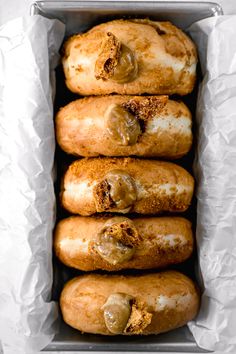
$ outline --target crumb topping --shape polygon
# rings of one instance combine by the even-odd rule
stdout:
[[[142,334],[143,330],[151,323],[152,317],[153,315],[147,311],[147,310],[142,302],[133,299],[132,304],[131,313],[128,322],[124,331],[124,333],[137,334]]]
[[[118,63],[121,51],[121,44],[117,38],[110,32],[108,32],[107,31],[105,40],[103,42],[102,46],[101,51],[95,64],[95,75],[96,79],[99,79],[106,80],[112,77],[114,73],[114,70]]]
[[[148,97],[142,98],[144,97],[138,97],[132,98],[126,102],[123,103],[122,106],[131,113],[138,119],[143,121],[144,123],[149,119],[153,118],[156,115],[161,112],[167,103],[168,99],[168,96],[162,95],[164,96],[154,97],[150,96]]]

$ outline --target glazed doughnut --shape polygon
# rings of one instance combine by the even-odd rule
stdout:
[[[106,335],[141,335],[156,334],[168,331],[182,326],[195,317],[198,311],[199,305],[199,297],[198,292],[193,282],[188,277],[178,272],[170,271],[153,274],[136,276],[108,275],[83,275],[73,279],[66,284],[61,294],[60,301],[60,305],[64,321],[69,325],[83,332]]]
[[[151,217],[129,218],[122,216],[110,216],[90,217],[74,216],[60,221],[56,227],[54,241],[54,247],[56,255],[65,265],[85,271],[91,271],[100,269],[108,271],[115,271],[123,269],[147,269],[164,267],[182,262],[191,256],[193,248],[193,239],[191,227],[191,223],[186,219],[179,217]]]
[[[86,33],[72,36],[64,45],[64,54],[62,61],[67,85],[70,90],[83,96],[92,95],[102,95],[114,93],[131,95],[148,94],[175,94],[186,95],[192,91],[195,83],[197,57],[195,45],[188,36],[170,22],[160,22],[137,19],[129,20],[116,20],[101,24],[93,28]]]
[[[56,134],[58,143],[64,151],[71,154],[90,157],[99,155],[112,156],[130,156],[163,157],[171,159],[180,158],[190,150],[192,142],[192,133],[191,129],[192,123],[191,114],[187,107],[182,102],[178,102],[168,99],[168,96],[126,96],[112,95],[110,96],[94,97],[79,99],[70,103],[59,111],[56,117]]]
[[[190,204],[193,195],[194,181],[192,176],[185,170],[181,167],[172,163],[160,161],[135,159],[133,158],[107,158],[85,158],[76,161],[71,164],[66,172],[62,181],[61,198],[62,205],[71,213],[87,216],[91,215],[97,212],[113,212],[124,213],[133,212],[141,214],[154,214],[166,211],[173,212],[182,212],[186,210]]]

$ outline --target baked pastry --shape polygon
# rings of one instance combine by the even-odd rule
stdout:
[[[161,157],[172,159],[182,157],[190,150],[192,142],[192,132],[191,128],[192,124],[191,114],[187,107],[182,102],[178,102],[168,99],[168,96],[126,96],[113,95],[109,96],[94,97],[79,99],[60,109],[56,117],[56,134],[58,143],[64,151],[71,154],[90,157],[99,155],[112,156],[129,156],[134,155],[138,156]]]
[[[71,164],[66,172],[62,181],[61,200],[65,209],[72,213],[87,216],[91,215],[97,212],[113,212],[124,213],[133,212],[143,214],[154,214],[166,211],[173,212],[182,212],[186,210],[190,204],[193,195],[194,181],[192,176],[185,170],[181,167],[172,163],[160,161],[135,159],[133,158],[107,158],[94,158],[77,160]]]
[[[55,228],[54,247],[56,255],[65,265],[85,271],[91,271],[100,269],[108,271],[115,271],[123,269],[147,269],[164,267],[182,262],[191,256],[193,248],[193,239],[191,227],[191,223],[187,220],[181,217],[151,217],[129,218],[122,216],[108,216],[92,217],[72,216],[59,222]]]
[[[178,272],[170,271],[153,274],[136,276],[108,275],[83,275],[73,279],[66,284],[61,294],[60,301],[60,305],[64,321],[69,325],[83,332],[107,335],[139,335],[156,334],[174,329],[182,326],[195,317],[198,311],[199,305],[199,297],[198,292],[193,282],[188,277]]]
[[[170,22],[159,22],[146,19],[131,19],[127,20],[116,20],[101,24],[93,28],[86,33],[71,36],[64,45],[64,54],[62,61],[67,85],[70,90],[81,95],[101,95],[115,93],[121,94],[136,95],[145,93],[150,94],[176,94],[185,95],[191,92],[195,84],[197,56],[195,45],[188,36]]]

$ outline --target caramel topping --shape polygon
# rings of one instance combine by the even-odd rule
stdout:
[[[130,303],[132,299],[133,298],[129,295],[122,293],[114,293],[109,296],[106,302],[103,306],[102,309],[104,312],[104,318],[106,326],[111,333],[116,334],[122,334],[128,322],[131,312],[131,307]]]
[[[106,176],[106,180],[108,183],[110,187],[110,193],[109,193],[111,198],[114,202],[117,208],[121,210],[131,206],[136,200],[137,197],[135,185],[133,179],[125,171],[119,170],[114,170],[109,172],[108,172]]]
[[[113,217],[106,222],[103,226],[98,235],[98,241],[95,245],[95,249],[103,259],[104,259],[109,263],[115,265],[130,260],[135,252],[135,246],[138,245],[141,239],[138,234],[137,230],[131,220],[125,217]]]
[[[134,145],[137,141],[141,133],[140,125],[137,118],[127,110],[118,104],[115,104],[108,108],[106,115],[107,117],[106,123],[107,125],[107,130],[111,139],[120,145],[126,146],[129,145]]]
[[[136,77],[138,72],[138,65],[136,60],[132,52],[129,48],[122,44],[121,48],[121,52],[117,66],[115,66],[113,74],[111,79],[116,82],[119,83],[125,83],[133,81]]]
[[[136,250],[132,247],[123,245],[123,244],[108,234],[106,233],[105,233],[100,236],[100,242],[96,244],[95,248],[96,250],[104,260],[113,265],[119,264],[129,260],[131,259],[135,251]]]
[[[103,232],[106,230],[106,232],[111,232],[112,236],[121,241],[123,244],[131,246],[136,246],[140,243],[141,239],[141,236],[139,236],[138,232],[132,220],[124,216],[116,216],[107,220],[105,224],[104,224],[102,228]]]
[[[104,318],[106,326],[111,333],[116,334],[128,333],[131,334],[142,334],[145,328],[151,323],[152,319],[152,313],[148,312],[146,307],[144,303],[138,300],[131,296],[124,293],[114,293],[109,296],[106,302],[101,309],[104,311]]]
[[[95,202],[97,211],[100,212],[107,211],[112,209],[115,210],[117,209],[122,212],[128,212],[131,208],[132,204],[136,201],[137,196],[136,193],[136,189],[134,181],[131,176],[122,170],[112,170],[105,175],[103,180],[94,187],[93,192]]]
[[[105,38],[102,44],[101,51],[95,64],[95,75],[96,79],[108,80],[110,79],[119,83],[124,83],[132,81],[137,76],[138,68],[137,62],[131,50],[120,42],[111,32],[105,33]]]

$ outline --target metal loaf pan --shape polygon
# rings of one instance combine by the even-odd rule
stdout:
[[[120,2],[104,1],[39,1],[31,6],[31,15],[39,14],[46,17],[59,19],[66,24],[66,37],[72,34],[85,31],[92,27],[93,25],[116,18],[123,18],[136,17],[143,18],[148,17],[155,20],[168,20],[184,30],[194,22],[209,17],[221,15],[224,13],[221,8],[217,3],[203,2],[192,2],[144,1],[140,2],[124,1]],[[44,349],[48,351],[98,351],[102,352],[109,351],[118,352],[116,351],[149,352],[206,352],[197,346],[192,335],[186,326],[168,333],[155,336],[123,337],[119,336],[113,337],[108,337],[96,335],[83,334],[67,326],[61,319],[59,333],[57,334],[52,343]],[[76,275],[76,272],[65,267],[56,260],[54,260],[54,276],[53,299],[57,301],[59,296],[60,290],[67,279]],[[63,75],[57,73],[57,87],[60,92],[57,96],[56,101],[56,110],[58,105],[62,106],[74,98],[73,96],[66,91],[63,80]],[[196,101],[196,89],[192,96],[195,96],[191,100]],[[183,265],[183,270],[187,272],[188,265]]]

